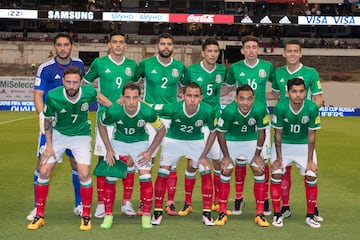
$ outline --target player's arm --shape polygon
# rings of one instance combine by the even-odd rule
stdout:
[[[217,132],[216,130],[211,132],[210,133],[208,137],[204,148],[203,151],[200,156],[198,162],[198,164],[202,164],[205,168],[211,168],[211,165],[207,156],[217,136]]]
[[[105,146],[107,152],[106,155],[106,161],[109,166],[113,166],[115,164],[115,160],[114,159],[115,153],[111,145],[108,134],[106,126],[103,124],[101,120],[98,123],[98,128],[100,136]]]
[[[44,91],[42,90],[35,89],[34,92],[34,103],[36,110],[39,115],[39,128],[41,133],[44,134],[45,134],[44,125],[44,113],[43,115],[44,108],[44,104],[43,99]]]
[[[139,158],[138,162],[140,166],[145,165],[150,161],[151,161],[151,157],[153,153],[156,149],[161,143],[164,137],[166,132],[166,128],[159,117],[157,117],[155,121],[152,123],[151,124],[154,128],[157,131],[155,136],[154,139],[149,147],[146,152],[143,152],[139,154]]]
[[[55,158],[56,158],[55,153],[53,149],[52,141],[53,131],[53,117],[46,117],[44,121],[44,126],[46,141],[46,145],[44,150],[42,154],[41,153],[40,165],[45,165],[49,158],[52,156]]]
[[[261,151],[262,151],[265,140],[265,128],[261,129],[258,129],[257,148],[256,146],[255,152],[253,157],[252,162],[254,162],[258,165],[261,170],[264,170],[265,166],[263,158],[261,156]]]
[[[308,132],[308,155],[307,170],[311,170],[312,171],[315,173],[317,173],[317,165],[313,160],[313,155],[315,148],[316,130],[309,129]]]
[[[270,92],[266,92],[266,96],[267,100],[279,100],[280,92],[278,91],[274,91],[274,90]]]
[[[276,159],[273,163],[272,166],[273,170],[280,169],[284,168],[283,167],[282,154],[282,145],[281,147],[282,139],[282,128],[274,128],[274,140],[276,155]]]
[[[102,105],[106,107],[110,107],[112,104],[112,102],[102,94],[99,91],[97,94],[97,102]]]
[[[315,94],[317,95],[313,95],[313,100],[317,105],[319,108],[323,106],[323,98],[322,94]]]

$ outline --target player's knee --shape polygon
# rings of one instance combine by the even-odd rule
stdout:
[[[264,174],[264,171],[257,166],[251,166],[254,176],[260,176]]]
[[[283,171],[280,169],[276,169],[272,171],[272,173],[271,177],[275,179],[281,179],[283,174]]]

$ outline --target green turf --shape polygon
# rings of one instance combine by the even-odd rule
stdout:
[[[38,231],[25,230],[28,223],[25,218],[33,203],[33,190],[32,179],[36,160],[35,155],[36,151],[38,126],[37,118],[35,113],[0,112],[0,143],[1,149],[0,174],[2,182],[0,186],[0,203],[2,220],[0,222],[0,239],[178,239],[270,239],[344,239],[348,240],[360,238],[358,214],[360,213],[360,193],[357,178],[360,168],[358,153],[360,138],[360,118],[322,118],[322,129],[318,132],[317,145],[319,164],[319,207],[321,214],[325,219],[320,229],[311,229],[305,225],[304,219],[306,206],[305,205],[303,178],[299,176],[297,169],[293,168],[293,180],[291,196],[291,208],[293,215],[289,220],[285,220],[285,225],[281,230],[273,227],[261,228],[254,224],[254,198],[252,192],[252,178],[249,169],[245,185],[245,193],[246,205],[243,216],[230,216],[228,224],[223,227],[205,227],[201,222],[200,178],[198,178],[193,197],[194,212],[186,217],[176,217],[164,216],[162,225],[150,230],[142,230],[140,226],[141,218],[128,218],[120,214],[121,184],[118,184],[117,198],[114,208],[114,224],[112,229],[107,231],[99,228],[101,220],[93,219],[93,229],[88,232],[80,232],[79,227],[80,220],[72,213],[73,198],[70,166],[67,160],[57,166],[52,177],[46,209],[46,225]],[[178,166],[179,179],[175,205],[180,209],[184,197],[183,183],[184,159]],[[132,204],[136,206],[139,199],[139,188],[136,180]],[[232,208],[234,196],[233,190],[230,196],[229,208]],[[94,157],[92,167],[97,163]],[[93,112],[90,117],[96,118]],[[155,173],[158,165],[155,165]],[[97,198],[94,192],[94,200]]]

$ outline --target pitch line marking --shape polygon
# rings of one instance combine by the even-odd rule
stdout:
[[[37,117],[39,116],[32,116],[30,117],[25,117],[11,120],[0,122],[0,125],[4,125],[6,124],[15,122],[24,120]]]

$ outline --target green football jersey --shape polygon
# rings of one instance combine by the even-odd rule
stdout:
[[[187,68],[184,79],[181,81],[181,85],[184,86],[188,83],[193,82],[197,83],[201,87],[202,91],[203,99],[202,101],[208,104],[214,108],[219,113],[220,111],[220,101],[221,87],[224,82],[226,74],[226,67],[220,64],[216,64],[216,66],[213,71],[209,71],[204,68],[202,62],[193,64]]]
[[[257,129],[265,129],[269,124],[269,118],[267,110],[266,105],[259,103],[253,105],[249,112],[245,115],[241,113],[239,109],[236,100],[226,106],[222,113],[218,123],[217,129],[220,131],[225,133],[226,140],[231,141],[249,141],[258,139],[258,134]]]
[[[108,108],[101,118],[101,123],[107,125],[111,125],[115,124],[114,139],[118,141],[129,143],[144,141],[148,141],[148,135],[145,129],[146,123],[154,123],[159,120],[159,118],[154,110],[149,106],[143,102],[139,102],[137,111],[134,115],[130,116],[125,110],[123,105],[115,104]]]
[[[295,113],[291,108],[289,99],[285,97],[285,99],[279,102],[275,105],[271,125],[275,128],[282,129],[282,142],[292,144],[304,144],[308,143],[308,129],[313,130],[320,129],[320,118],[317,105],[310,100],[305,99],[303,106],[299,112]]]
[[[177,101],[178,87],[179,82],[182,78],[185,70],[185,66],[181,61],[171,58],[171,62],[169,64],[165,65],[158,60],[158,56],[152,56],[154,57],[147,58],[140,62],[136,72],[135,80],[137,81],[144,77],[144,101],[151,104],[160,104],[173,103]]]
[[[175,103],[169,104],[159,104],[153,105],[153,108],[161,115],[169,116],[171,120],[170,127],[168,128],[166,136],[173,139],[184,140],[200,140],[204,138],[204,136],[201,130],[204,125],[207,125],[211,131],[215,130],[216,124],[216,120],[215,113],[212,107],[205,103],[200,102],[198,109],[194,114],[188,115],[185,111],[185,101],[180,101]]]
[[[112,102],[115,103],[121,96],[124,85],[125,85],[134,79],[134,76],[137,65],[135,61],[124,56],[124,60],[119,64],[114,62],[109,55],[103,57],[97,58],[93,61],[88,71],[84,77],[85,81],[92,83],[98,78],[99,80],[99,91]],[[100,118],[102,114],[106,109],[104,106],[99,105],[98,112],[98,118]]]
[[[290,73],[286,65],[275,70],[275,79],[272,83],[272,89],[275,91],[280,92],[280,100],[286,98],[287,87],[286,85],[288,80],[294,78],[299,78],[303,79],[305,84],[305,88],[307,92],[307,99],[312,100],[312,95],[321,94],[322,90],[320,82],[320,78],[318,72],[313,68],[302,65],[294,72]]]
[[[236,85],[236,87],[246,84],[250,85],[254,92],[255,97],[255,101],[259,102],[263,104],[267,104],[266,101],[266,87],[267,81],[272,82],[275,76],[275,71],[273,65],[269,62],[264,60],[258,59],[258,62],[253,66],[246,64],[245,60],[238,61],[230,66],[225,83],[230,86]]]
[[[62,134],[68,136],[76,136],[91,135],[91,123],[88,117],[88,111],[91,104],[97,100],[97,93],[93,86],[89,85],[82,85],[79,90],[79,96],[77,100],[73,101],[69,100],[66,94],[64,86],[57,87],[49,92],[46,98],[45,106],[44,110],[44,114],[46,118],[55,117],[54,124],[54,128]]]

